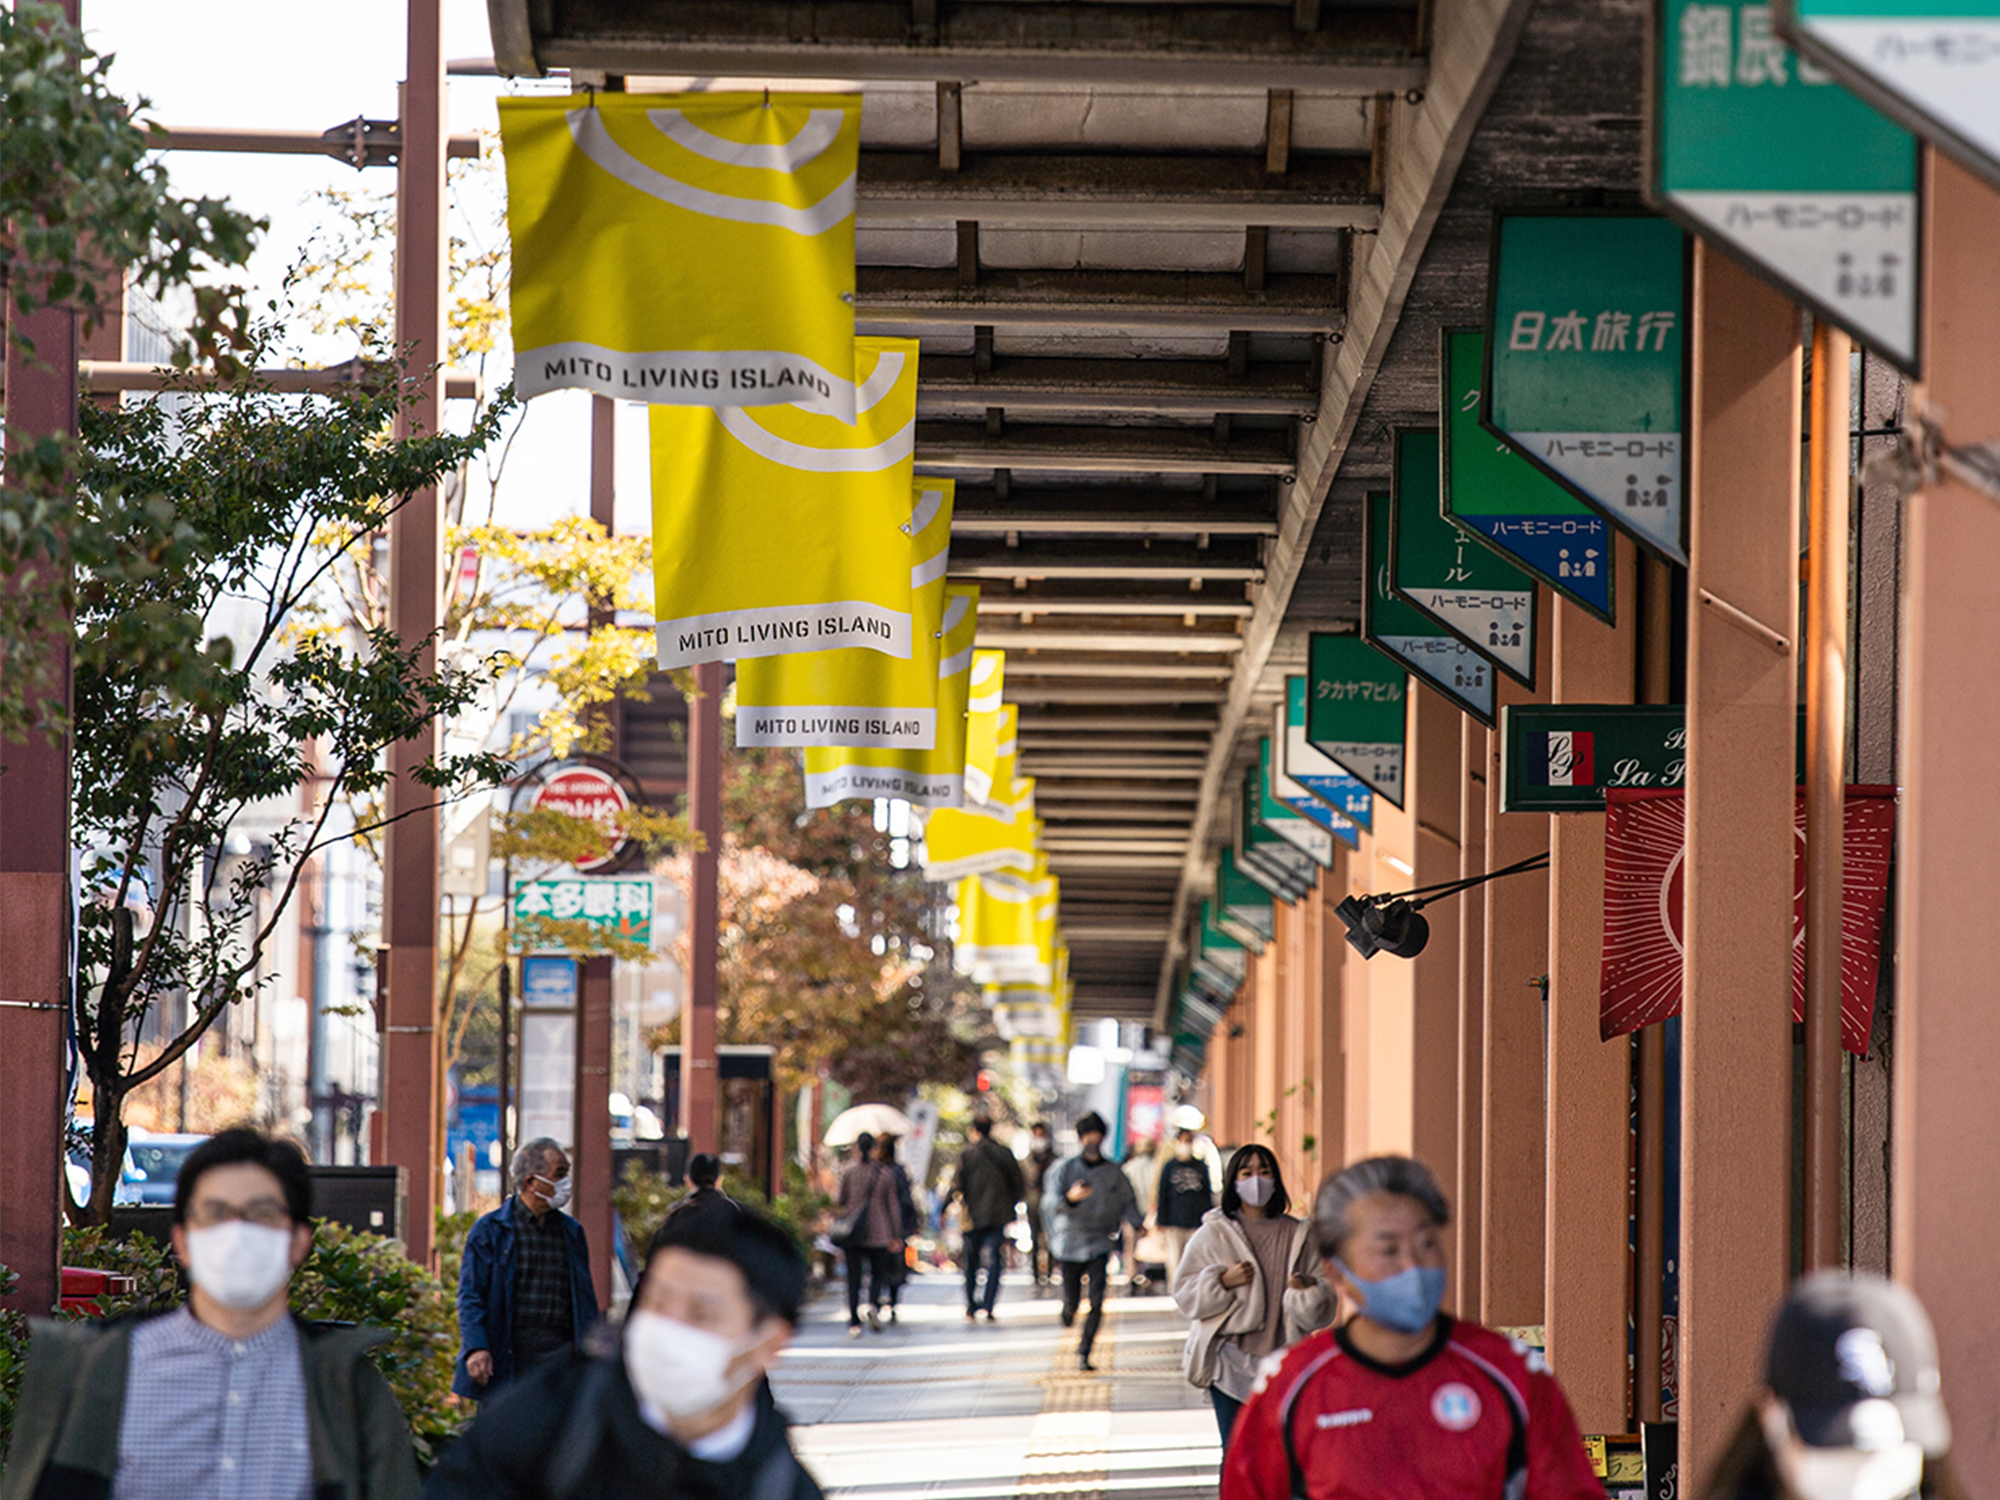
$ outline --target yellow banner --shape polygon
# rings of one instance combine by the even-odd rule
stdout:
[[[1053,982],[1053,948],[1042,941],[1054,928],[1043,929],[1040,919],[1044,905],[1054,900],[1056,882],[1049,876],[1027,887],[1005,880],[970,874],[957,885],[958,933],[954,946],[955,971],[982,985],[1047,987]]]
[[[851,424],[857,407],[854,341],[855,201],[861,103],[859,94],[637,94],[605,93],[500,99],[512,250],[511,312],[516,389],[524,398],[565,387],[654,404],[740,407],[799,402]]]
[[[1005,652],[1000,650],[977,650],[974,655],[970,690],[965,785],[967,798],[977,803],[991,799],[995,786],[1004,787],[1009,783],[999,779],[997,763],[1003,702]]]
[[[905,750],[817,747],[805,750],[805,784],[807,807],[820,809],[848,799],[898,798],[922,808],[957,808],[963,803],[968,691],[977,621],[978,586],[974,584],[948,584],[937,674],[937,739],[931,750]]]
[[[1005,821],[968,809],[939,808],[925,822],[925,879],[933,881],[955,880],[965,875],[1009,871],[1033,878],[1046,866],[1038,848],[1041,824],[1035,813],[1032,778],[1016,780],[1007,801],[1016,811]]]
[[[909,536],[914,646],[907,661],[862,648],[755,658],[742,661],[736,675],[736,745],[798,747],[837,745],[864,748],[933,749],[937,735],[939,638],[942,633],[954,481],[924,478],[914,482],[911,514],[902,529]],[[960,599],[960,610],[970,611],[971,600]]]
[[[659,664],[663,667],[859,647],[907,660],[913,651],[910,521],[918,346],[914,339],[861,338],[855,341],[856,370],[864,376],[855,425],[793,406],[724,410],[659,406],[651,411],[655,596]]]

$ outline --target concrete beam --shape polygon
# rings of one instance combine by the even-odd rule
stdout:
[[[1130,704],[1187,703],[1222,703],[1226,697],[1226,689],[1219,685],[1192,685],[1181,682],[1163,682],[1151,685],[1111,686],[1089,683],[1021,682],[1018,687],[1010,680],[1007,689],[1007,700],[1024,706],[1031,703]]]
[[[1016,227],[1078,228],[1143,225],[1171,228],[1240,228],[1252,226],[1373,231],[1380,222],[1380,200],[1369,195],[1368,157],[1320,156],[1278,178],[1267,176],[1260,158],[1222,156],[1056,155],[966,155],[957,171],[943,171],[930,153],[863,151],[859,165],[857,219],[864,224],[925,223],[976,219]]]
[[[1017,427],[994,438],[981,424],[919,421],[916,437],[916,464],[928,470],[988,470],[1220,475],[1231,474],[1288,476],[1295,470],[1290,433],[1283,431],[1241,431],[1220,444],[1208,432],[1157,428],[1109,428],[1046,425]]]
[[[990,3],[936,8],[934,24],[914,28],[909,0],[859,0],[802,11],[788,0],[579,0],[557,8],[527,0],[488,0],[497,69],[505,76],[536,76],[555,68],[635,75],[1061,83],[1304,89],[1366,96],[1423,87],[1426,77],[1413,10],[1346,8],[1331,12],[1311,32],[1297,32],[1283,8],[1164,4]]]
[[[1246,600],[1192,592],[1185,589],[1120,596],[1066,591],[1060,581],[1008,594],[982,593],[978,608],[980,615],[1034,616],[1057,615],[1088,617],[1146,617],[1169,616],[1246,618],[1254,607]],[[1001,573],[985,576],[1013,576]],[[955,553],[969,550],[961,547]]]
[[[1021,656],[1009,662],[1008,685],[1020,679],[1059,677],[1117,679],[1130,681],[1149,680],[1174,680],[1227,682],[1234,670],[1226,664],[1167,661],[1132,662],[1128,661],[1069,661],[1059,657]]]
[[[922,417],[964,411],[980,413],[995,406],[1012,412],[1076,412],[1208,416],[1218,413],[1303,416],[1317,413],[1318,397],[1310,382],[1310,367],[1304,363],[1259,365],[1234,376],[1221,361],[1054,358],[1019,357],[995,360],[991,372],[980,373],[971,357],[925,355],[920,376],[918,410]]]
[[[952,546],[949,574],[956,578],[1146,580],[1161,583],[1171,580],[1261,581],[1265,572],[1254,543],[1220,542],[1208,548],[1111,549],[1089,544],[1042,543],[1014,548],[973,539]],[[1188,613],[1199,613],[1198,601],[1190,592]]]
[[[1195,495],[1114,491],[1106,494],[1086,489],[1057,491],[1017,490],[1004,501],[975,495],[969,504],[963,490],[951,523],[954,536],[1003,536],[1020,532],[1042,535],[1085,536],[1275,536],[1278,526],[1262,496],[1243,496],[1243,504],[1206,502]]]
[[[1328,275],[1273,276],[1260,292],[1247,292],[1238,273],[1083,270],[984,271],[977,287],[962,286],[957,269],[862,267],[857,268],[857,320],[864,331],[893,331],[914,326],[1056,327],[1084,332],[1135,328],[1211,332],[1334,333],[1346,326],[1340,278]]]
[[[1227,654],[1241,649],[1239,636],[1193,631],[1074,631],[1031,629],[981,628],[976,639],[981,647],[1022,651],[1037,650],[1134,653]]]

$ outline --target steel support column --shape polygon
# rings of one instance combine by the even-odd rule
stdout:
[[[1819,319],[1813,337],[1806,667],[1806,991],[1804,1259],[1807,1270],[1845,1264],[1844,1096],[1842,1054],[1842,975],[1850,517],[1850,338]]]
[[[693,1152],[714,1152],[718,1133],[719,1079],[716,1054],[717,940],[719,921],[719,858],[723,842],[722,805],[722,753],[720,704],[723,688],[723,668],[718,662],[693,669],[700,696],[689,703],[688,778],[688,813],[694,830],[704,842],[692,858],[692,887],[689,904],[690,968],[681,1047],[682,1130]]]
[[[2000,1245],[2000,1199],[1968,1185],[1987,1181],[2000,1150],[2000,1093],[1993,1088],[1993,1060],[2000,1052],[2000,1012],[1993,1004],[1993,978],[2000,970],[2000,925],[1993,921],[1990,896],[2000,881],[1992,753],[2000,721],[2000,504],[1957,478],[1942,478],[1906,502],[1900,761],[1903,793],[1896,906],[1898,923],[1894,1062],[1891,1267],[1924,1300],[1938,1331],[1942,1378],[1954,1412],[1953,1464],[1962,1473],[1986,1474],[2000,1461],[2000,1435],[1991,1352],[2000,1342],[2000,1299],[1993,1288]],[[1948,444],[1985,443],[2000,432],[2000,291],[1990,273],[1993,245],[2000,242],[2000,194],[1946,158],[1929,151],[1926,303],[1929,413],[1943,422]]]
[[[421,1265],[433,1260],[433,1223],[442,1183],[437,988],[440,841],[436,794],[416,781],[414,773],[438,748],[438,727],[432,723],[391,749],[384,859],[383,938],[389,954],[379,1102],[386,1158],[408,1172],[407,1254]],[[400,439],[436,432],[442,424],[442,388],[436,372],[442,363],[446,117],[440,0],[409,0],[408,66],[400,104],[404,138],[398,168],[396,287],[397,347],[408,350],[411,401],[398,413],[395,431]],[[406,646],[421,643],[419,669],[433,672],[442,605],[442,532],[439,491],[431,486],[411,496],[390,521],[391,627]]]
[[[1691,425],[1684,1002],[1683,1024],[1679,1393],[1680,1473],[1692,1479],[1709,1471],[1762,1377],[1761,1331],[1784,1293],[1787,1277],[1790,1176],[1791,979],[1794,866],[1798,510],[1802,388],[1798,309],[1734,261],[1696,246]]]
[[[1474,890],[1455,898],[1460,939],[1457,1048],[1458,1068],[1457,1197],[1452,1201],[1454,1245],[1451,1267],[1455,1283],[1455,1305],[1463,1316],[1478,1317],[1482,1281],[1481,1224],[1484,1107],[1485,903]],[[1462,715],[1459,784],[1461,844],[1460,878],[1467,878],[1485,872],[1488,781],[1485,773],[1486,729],[1470,715]]]
[[[1605,871],[1605,819],[1599,814],[1552,816],[1550,851],[1546,1306],[1549,1357],[1561,1371],[1583,1431],[1608,1433],[1628,1430],[1629,1240],[1631,1042],[1601,1039],[1599,1022]],[[1558,600],[1554,610],[1554,697],[1558,703],[1630,703],[1635,688],[1635,550],[1629,540],[1614,538],[1616,598],[1626,601],[1619,626],[1607,626],[1574,605]]]

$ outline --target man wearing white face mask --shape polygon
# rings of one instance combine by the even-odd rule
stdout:
[[[426,1500],[613,1500],[641,1494],[655,1500],[821,1500],[821,1491],[791,1452],[786,1421],[772,1399],[765,1377],[791,1339],[805,1289],[806,1260],[784,1229],[750,1210],[724,1204],[704,1213],[671,1216],[654,1236],[622,1335],[601,1328],[585,1351],[540,1364],[485,1406],[469,1430],[448,1448],[430,1476]]]
[[[1566,1399],[1539,1350],[1441,1310],[1447,1281],[1442,1236],[1450,1211],[1429,1169],[1408,1157],[1384,1156],[1357,1162],[1326,1178],[1316,1197],[1313,1220],[1327,1278],[1353,1313],[1342,1326],[1313,1335],[1266,1360],[1233,1428],[1222,1479],[1220,1500],[1433,1500],[1442,1495],[1486,1500],[1604,1500]]]
[[[498,1209],[482,1217],[467,1235],[462,1258],[457,1301],[462,1351],[452,1386],[455,1394],[481,1400],[536,1362],[574,1348],[600,1316],[583,1226],[564,1212],[572,1189],[569,1160],[556,1141],[541,1137],[524,1143],[514,1154],[509,1173],[516,1192]]]
[[[311,1247],[311,1178],[299,1146],[246,1128],[216,1134],[189,1154],[177,1182],[172,1240],[193,1284],[189,1304],[161,1317],[37,1325],[1,1493],[8,1500],[415,1500],[420,1486],[406,1422],[387,1384],[365,1354],[389,1334],[381,1329],[314,1330],[296,1322],[286,1310],[291,1275]]]
[[[1961,1492],[1949,1469],[1950,1425],[1941,1397],[1934,1332],[1919,1302],[1908,1289],[1872,1275],[1827,1271],[1799,1281],[1776,1316],[1767,1350],[1765,1392],[1754,1404],[1701,1492],[1706,1500],[1908,1500],[1957,1500]]]

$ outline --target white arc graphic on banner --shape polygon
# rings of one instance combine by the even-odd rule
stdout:
[[[719,164],[789,174],[823,154],[837,139],[846,116],[839,110],[815,109],[810,112],[806,123],[791,141],[774,145],[742,143],[719,136],[691,122],[680,109],[648,110],[647,119],[667,138],[692,153]]]
[[[719,408],[715,415],[726,431],[746,448],[772,462],[801,471],[821,473],[856,473],[881,471],[909,458],[914,451],[914,418],[896,433],[869,448],[822,448],[776,436],[758,422],[751,408]],[[895,352],[882,353],[875,369],[857,392],[857,415],[870,411],[893,390],[904,369],[905,355]]]

